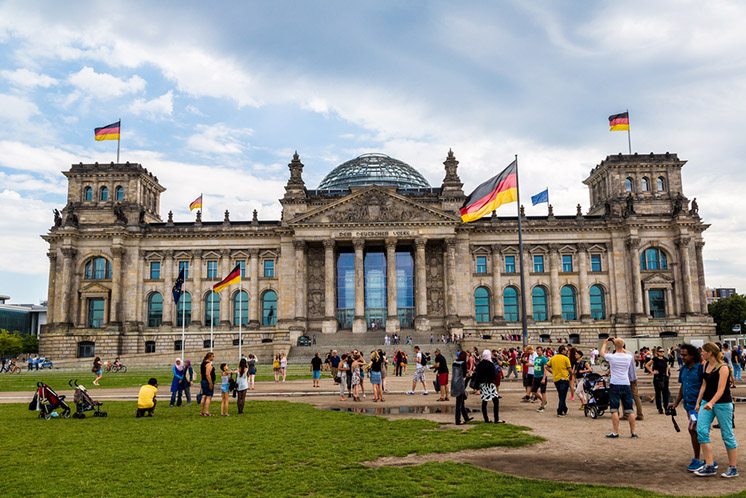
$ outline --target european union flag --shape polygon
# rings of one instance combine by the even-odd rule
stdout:
[[[543,191],[531,197],[532,205],[536,205],[540,203],[548,203],[549,201],[548,188]]]
[[[178,304],[179,301],[182,294],[182,286],[184,282],[184,268],[182,268],[174,285],[172,291],[175,303]]]

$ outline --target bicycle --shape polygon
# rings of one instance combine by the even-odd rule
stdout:
[[[22,370],[15,362],[9,362],[6,366],[1,369],[0,368],[0,372],[5,373],[16,374],[20,374]]]
[[[127,368],[124,364],[118,363],[115,363],[111,364],[107,364],[105,372],[109,373],[125,373],[127,372]]]

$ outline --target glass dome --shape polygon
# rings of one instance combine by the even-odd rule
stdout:
[[[347,189],[354,187],[377,185],[382,186],[394,186],[398,188],[431,188],[426,179],[412,167],[403,162],[383,154],[370,153],[362,155],[338,166],[323,179],[318,188],[320,190],[330,190]]]

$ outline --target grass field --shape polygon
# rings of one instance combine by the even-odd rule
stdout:
[[[51,370],[23,371],[19,374],[0,373],[0,391],[28,391],[33,393],[37,382],[44,382],[56,390],[68,389],[68,380],[75,379],[88,388],[97,389],[91,382],[96,376],[88,369],[69,371]],[[157,369],[147,368],[130,368],[127,373],[104,373],[100,388],[116,388],[137,387],[147,382],[150,377],[156,377],[161,386],[169,386],[172,378],[170,367]],[[312,379],[307,365],[291,365],[288,368],[287,380]],[[268,381],[274,379],[271,364],[263,367],[258,367],[257,381]],[[199,365],[195,367],[195,381],[199,383]]]
[[[187,494],[224,496],[265,495],[366,496],[590,496],[594,495],[615,497],[658,496],[642,491],[530,480],[505,476],[469,465],[450,462],[376,468],[365,467],[362,463],[379,457],[456,451],[469,448],[528,445],[540,440],[520,426],[479,424],[466,431],[442,429],[438,423],[417,419],[390,421],[384,418],[321,410],[299,403],[259,401],[249,403],[245,415],[235,415],[235,405],[231,404],[231,417],[199,418],[196,407],[173,409],[160,407],[153,418],[134,419],[134,403],[106,402],[107,418],[41,420],[23,404],[0,405],[0,496],[174,496]]]

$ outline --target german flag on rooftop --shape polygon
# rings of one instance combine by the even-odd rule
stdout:
[[[517,162],[514,160],[505,170],[478,186],[466,199],[460,210],[461,218],[463,222],[469,222],[480,219],[496,209],[503,204],[517,201]]]
[[[120,140],[121,121],[119,121],[114,123],[101,127],[94,129],[94,136],[96,141],[113,140]]]
[[[629,112],[621,113],[609,116],[609,121],[610,131],[627,131],[630,129],[629,116]]]

